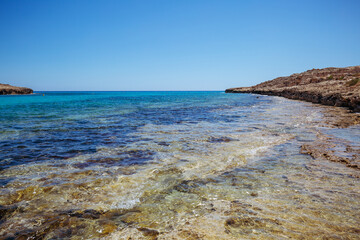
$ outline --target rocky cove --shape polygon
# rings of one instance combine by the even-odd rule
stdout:
[[[349,108],[349,110],[339,111],[330,107],[327,111],[329,117],[329,112],[337,112],[336,114],[332,113],[330,118],[327,118],[327,123],[336,128],[347,128],[360,123],[360,106],[360,66],[353,66],[344,68],[334,68],[314,69],[299,73],[293,74],[287,77],[279,77],[259,84],[251,87],[230,88],[225,90],[226,93],[249,93],[284,97],[289,99],[300,100],[324,105]],[[348,167],[360,169],[360,151],[359,147],[349,146],[346,140],[341,140],[333,135],[318,132],[316,140],[308,143],[304,143],[301,147],[300,153],[308,154],[315,159],[324,159],[345,164]],[[355,177],[360,177],[357,173]]]

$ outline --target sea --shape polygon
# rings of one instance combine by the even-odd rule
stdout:
[[[320,135],[337,140],[330,147],[334,152],[345,146],[360,150],[360,124],[341,129],[330,123],[339,116],[348,114],[346,109],[322,106],[278,97],[249,94],[228,94],[218,91],[130,92],[37,92],[31,95],[0,96],[0,239],[360,239],[360,183],[359,170],[339,163],[301,153],[301,147],[306,144],[317,142]]]

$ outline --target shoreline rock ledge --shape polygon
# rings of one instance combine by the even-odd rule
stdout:
[[[339,68],[334,68],[314,69],[284,77],[279,77],[259,84],[251,87],[230,88],[225,90],[226,93],[252,93],[266,95],[281,96],[286,98],[300,100],[327,105],[343,107],[347,107],[355,112],[360,112],[360,66],[351,66],[353,67]]]
[[[20,87],[12,86],[8,84],[0,84],[0,95],[7,95],[24,94],[32,94],[33,92],[33,90],[29,88],[24,87]]]

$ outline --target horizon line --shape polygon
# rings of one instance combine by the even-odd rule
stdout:
[[[33,90],[34,93],[39,92],[180,92],[203,91],[226,91],[224,90],[37,90]]]

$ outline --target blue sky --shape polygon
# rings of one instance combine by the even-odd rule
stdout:
[[[31,87],[36,90],[223,90],[230,87],[249,86],[280,76],[284,76],[314,68],[351,66],[360,64],[360,0],[297,1],[185,0],[132,0],[127,1],[115,0],[55,0],[33,1],[1,0],[0,5],[0,83]]]

